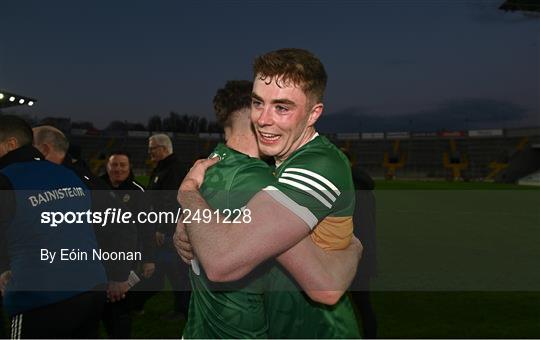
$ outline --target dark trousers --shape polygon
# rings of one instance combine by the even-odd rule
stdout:
[[[2,305],[2,299],[0,296],[0,339],[3,339],[7,337],[5,326],[5,322],[3,310]]]
[[[132,322],[131,313],[131,304],[133,301],[132,291],[128,293],[125,299],[113,303],[109,302],[105,304],[102,319],[103,323],[109,338],[120,339],[126,339],[131,338],[131,326]]]
[[[24,338],[99,338],[98,328],[106,297],[104,291],[92,291],[79,294],[73,297],[63,301],[34,309],[12,317],[11,320],[11,338],[15,339]]]
[[[135,308],[142,309],[146,301],[165,287],[165,278],[167,278],[171,284],[174,295],[174,312],[183,313],[185,317],[187,317],[191,290],[189,280],[188,268],[178,257],[178,261],[157,262],[154,274],[148,279],[141,281],[136,287],[136,299]]]
[[[357,276],[353,282],[351,294],[352,299],[357,308],[358,316],[362,322],[363,336],[366,339],[373,339],[377,338],[377,322],[375,313],[371,303],[369,287],[369,278],[359,278]]]

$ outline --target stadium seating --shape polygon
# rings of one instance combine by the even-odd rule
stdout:
[[[389,157],[398,145],[400,155],[405,155],[403,165],[395,168],[395,178],[428,179],[451,178],[451,170],[444,168],[444,152],[448,153],[450,159],[453,144],[456,152],[468,162],[460,174],[466,180],[500,179],[501,173],[507,170],[509,162],[525,152],[529,145],[540,142],[540,134],[525,136],[515,133],[515,136],[502,136],[475,138],[464,136],[454,138],[433,136],[401,139],[398,144],[395,140],[384,139],[370,140],[357,139],[353,140],[340,140],[334,135],[327,136],[339,146],[347,150],[356,164],[376,178],[384,178],[389,170],[384,166],[385,152]],[[148,133],[137,136],[103,134],[99,135],[69,135],[72,144],[81,146],[83,158],[91,165],[99,165],[104,156],[116,149],[123,149],[132,155],[133,167],[136,175],[148,174],[152,166],[149,162],[147,153]],[[208,156],[219,140],[216,136],[185,134],[174,134],[173,142],[175,153],[189,166],[197,159]],[[103,172],[103,168],[95,170]]]

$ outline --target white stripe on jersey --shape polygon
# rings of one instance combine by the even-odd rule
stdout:
[[[331,203],[329,202],[317,192],[314,190],[304,185],[297,182],[282,178],[279,178],[278,182],[287,184],[295,187],[304,191],[308,193],[318,200],[328,208],[331,209],[332,207]]]
[[[262,190],[268,193],[271,197],[290,210],[304,221],[308,226],[311,231],[318,223],[318,220],[314,214],[308,209],[300,205],[287,196],[283,193],[277,188],[273,186],[267,186]]]
[[[309,170],[298,168],[288,168],[283,171],[285,172],[290,172],[290,171],[302,173],[310,176],[320,181],[327,186],[333,190],[338,197],[341,193],[340,190],[330,181],[324,177],[316,173]]]
[[[20,333],[22,321],[22,314],[18,314],[20,315],[17,315],[12,318],[11,331],[11,339],[20,339]]]
[[[288,173],[284,173],[280,176],[283,178],[283,177],[292,178],[299,180],[312,186],[318,189],[334,202],[336,201],[336,198],[329,190],[318,183],[306,177],[299,175]]]
[[[23,318],[23,314],[20,314],[19,317],[19,322],[17,330],[17,339],[20,339],[21,337],[21,331]]]

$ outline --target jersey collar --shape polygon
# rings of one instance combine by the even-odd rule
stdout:
[[[294,154],[295,153],[306,145],[312,141],[317,137],[319,136],[318,132],[315,132],[311,139],[307,142],[301,146],[296,150],[292,153]],[[284,161],[277,163],[276,161],[275,165],[276,170]],[[292,154],[291,155],[292,157]]]

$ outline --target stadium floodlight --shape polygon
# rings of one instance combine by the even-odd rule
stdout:
[[[37,103],[37,99],[30,97],[22,95],[17,94],[0,88],[0,109],[1,109],[23,105],[33,106]]]

